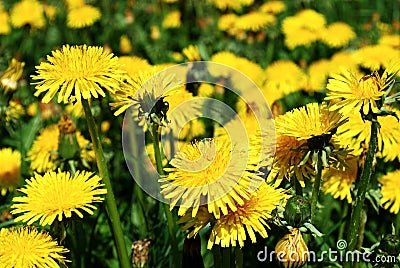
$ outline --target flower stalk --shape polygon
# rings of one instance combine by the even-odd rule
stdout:
[[[376,114],[371,121],[371,133],[369,145],[368,150],[365,161],[364,167],[361,174],[357,187],[355,199],[352,206],[352,210],[349,228],[348,243],[348,250],[352,251],[356,248],[358,231],[360,227],[360,221],[366,194],[370,180],[373,168],[373,163],[377,147],[378,137],[378,133],[379,125]]]
[[[174,267],[179,267],[181,262],[180,261],[177,241],[176,238],[176,230],[174,221],[173,216],[169,208],[169,204],[163,203],[163,207],[167,220],[170,239],[172,250],[173,263]],[[153,147],[154,151],[157,170],[160,175],[164,175],[164,170],[163,170],[161,154],[160,148],[159,131],[159,124],[153,123],[151,127],[153,142]]]
[[[132,266],[128,256],[119,215],[115,199],[113,192],[106,161],[104,155],[99,134],[88,102],[86,99],[82,99],[82,104],[87,122],[89,131],[93,145],[93,147],[100,176],[107,190],[107,193],[105,198],[106,210],[110,220],[120,262],[121,268],[129,268]]]
[[[316,174],[312,192],[311,203],[311,223],[315,224],[316,210],[320,189],[321,180],[322,174],[322,165],[321,152],[318,152],[316,167]]]

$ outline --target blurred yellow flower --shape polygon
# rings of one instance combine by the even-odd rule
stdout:
[[[199,61],[201,60],[201,56],[200,56],[198,47],[197,46],[189,45],[189,46],[183,49],[182,51],[183,55],[187,58],[187,61]]]
[[[92,215],[96,208],[93,203],[105,200],[100,196],[108,193],[101,183],[101,178],[92,172],[82,171],[77,171],[73,176],[68,172],[59,172],[46,172],[43,176],[36,173],[32,178],[27,180],[27,184],[23,188],[19,189],[25,196],[18,196],[13,198],[12,215],[22,214],[15,218],[15,221],[21,221],[25,222],[29,225],[39,220],[39,224],[43,226],[50,225],[56,220],[61,221],[67,218],[71,218],[73,213],[83,219],[82,210]]]
[[[27,24],[33,28],[37,28],[39,29],[45,27],[45,21],[42,4],[36,0],[23,0],[14,4],[10,11],[11,23],[15,28],[20,28]]]
[[[251,6],[249,5],[253,4],[254,0],[209,0],[214,6],[221,10],[231,9],[234,10],[238,11],[242,9],[242,7]]]
[[[258,159],[252,158],[248,148],[244,148],[238,144],[231,145],[229,138],[223,137],[212,139],[204,139],[200,141],[196,141],[183,147],[170,162],[173,167],[164,169],[169,172],[168,176],[160,180],[162,183],[161,187],[164,197],[171,200],[171,210],[175,205],[179,205],[178,215],[182,216],[192,207],[192,217],[195,217],[201,205],[207,205],[209,212],[219,219],[221,215],[221,210],[223,215],[227,215],[229,210],[236,211],[239,206],[244,204],[246,199],[250,199],[251,188],[252,185],[259,183],[263,180],[255,169],[258,163]],[[235,161],[234,165],[230,162]]]
[[[311,63],[308,68],[308,79],[306,87],[305,85],[305,90],[310,91],[321,91],[325,90],[328,75],[331,71],[332,67],[331,61],[330,61],[326,59],[321,59]]]
[[[226,32],[232,33],[232,29],[233,30],[237,20],[238,20],[239,17],[235,14],[234,13],[230,13],[228,14],[224,14],[219,17],[218,22],[218,29],[224,31],[228,31]]]
[[[385,34],[387,35],[382,35],[379,40],[379,44],[393,47],[399,49],[400,47],[400,35],[398,34]]]
[[[36,138],[31,148],[27,154],[27,160],[31,161],[30,167],[35,171],[39,172],[43,172],[55,170],[58,166],[59,155],[58,157],[59,139],[60,133],[57,125],[55,124],[47,127],[41,130],[39,135]],[[83,137],[79,131],[77,131],[76,136],[78,144],[81,149],[80,153],[82,158],[89,162],[94,161],[94,151],[92,150],[90,142]]]
[[[387,45],[381,44],[376,45],[371,45],[365,46],[360,48],[354,52],[354,56],[357,61],[362,67],[375,71],[379,70],[381,68],[388,68],[392,61],[400,61],[400,50]]]
[[[390,172],[383,176],[378,179],[379,183],[382,185],[381,190],[382,195],[381,200],[382,207],[388,210],[392,213],[396,214],[399,212],[400,208],[400,189],[398,186],[400,174],[400,170],[396,170],[391,172]]]
[[[117,58],[120,63],[120,68],[126,71],[128,75],[132,78],[134,78],[139,72],[140,71],[147,71],[152,70],[153,66],[149,64],[147,60],[143,58],[135,56],[122,56]]]
[[[270,25],[274,25],[276,23],[276,19],[274,15],[254,11],[247,14],[245,14],[237,18],[234,27],[240,30],[243,30],[255,32],[259,31],[266,27]]]
[[[81,7],[85,5],[85,0],[64,0],[67,6],[67,7],[69,10],[72,9]]]
[[[151,27],[150,36],[152,40],[158,40],[161,36],[161,34],[158,26],[154,25],[152,26]]]
[[[168,13],[164,19],[162,23],[162,27],[166,29],[173,28],[179,28],[181,25],[181,15],[180,11],[173,11],[169,13]]]
[[[130,40],[128,36],[126,35],[122,35],[120,38],[120,46],[119,46],[121,53],[126,54],[130,53],[132,50],[132,45]]]
[[[284,2],[282,1],[270,1],[266,2],[260,6],[259,11],[267,13],[276,14],[278,14],[282,12],[286,9],[286,6]]]
[[[39,231],[36,227],[28,226],[15,226],[17,227],[3,228],[0,229],[0,266],[3,267],[23,268],[32,267],[42,267],[57,268],[60,264],[66,267],[66,262],[69,262],[64,255],[69,251],[62,246],[45,231]]]
[[[2,75],[0,79],[1,80],[1,84],[5,91],[15,91],[17,88],[17,83],[18,81],[21,77],[23,73],[23,68],[25,64],[26,63],[17,61],[14,57],[12,59],[7,69]]]
[[[44,7],[44,11],[46,16],[50,21],[54,21],[56,14],[58,10],[57,7],[50,5],[45,5]]]
[[[293,62],[289,60],[278,60],[269,65],[265,70],[265,87],[272,91],[276,91],[280,92],[284,95],[286,95],[296,91],[304,88],[307,81],[307,77],[303,70],[297,65]]]
[[[10,22],[10,18],[8,13],[6,11],[2,10],[0,10],[0,35],[5,35],[11,32]]]
[[[358,163],[357,158],[346,159],[346,165],[348,166],[345,170],[337,169],[331,167],[328,169],[324,169],[322,175],[322,188],[323,192],[327,194],[331,194],[334,198],[342,200],[346,199],[349,204],[353,203],[352,202],[352,193],[351,189],[353,182],[355,182],[357,178],[358,167]]]
[[[58,92],[57,101],[67,103],[73,100],[90,99],[91,97],[98,98],[98,95],[105,96],[104,88],[109,92],[113,92],[119,88],[121,83],[126,77],[125,71],[120,68],[119,59],[112,54],[104,51],[103,47],[96,47],[84,45],[80,46],[74,46],[64,45],[61,49],[53,51],[51,56],[47,55],[47,61],[41,62],[39,66],[36,66],[36,75],[32,75],[32,80],[40,80],[33,83],[36,89],[35,96],[38,96],[45,91],[46,93],[41,102],[47,103],[51,101]]]
[[[370,110],[375,113],[378,112],[378,103],[383,95],[384,95],[387,88],[393,81],[396,75],[400,70],[400,62],[393,62],[384,72],[381,76],[376,71],[371,75],[358,78],[354,74],[349,71],[342,70],[342,73],[338,74],[333,74],[332,78],[328,79],[327,90],[328,90],[326,100],[330,100],[339,99],[329,108],[332,110],[340,110],[340,112],[346,115],[355,111],[362,111],[366,116]]]
[[[320,39],[321,36],[325,29],[326,22],[325,18],[322,14],[310,9],[306,9],[301,11],[294,16],[290,16],[285,18],[282,23],[282,31],[285,36],[285,44],[289,49],[293,49],[299,46],[308,46],[314,42]]]
[[[331,24],[330,24],[322,34],[321,39],[321,41],[328,45],[330,47],[334,48],[338,48],[343,47],[348,45],[350,41],[356,38],[356,34],[353,30],[348,24],[341,22],[336,22]]]
[[[0,185],[1,195],[4,196],[7,191],[11,191],[20,185],[21,180],[20,179],[21,155],[19,151],[14,151],[10,148],[4,148],[0,150],[0,161],[1,165],[0,176]]]
[[[92,25],[101,18],[101,12],[99,8],[89,5],[82,5],[84,6],[77,7],[69,10],[67,14],[67,26],[70,28],[82,28],[87,27]]]
[[[10,100],[8,105],[5,111],[5,116],[6,122],[14,122],[18,120],[21,116],[25,115],[25,110],[23,106],[21,105],[19,101],[11,100]]]
[[[351,70],[353,71],[357,71],[358,67],[357,66],[357,62],[352,52],[346,51],[341,51],[334,53],[330,60],[331,64],[330,69],[330,75],[340,72],[341,69]]]

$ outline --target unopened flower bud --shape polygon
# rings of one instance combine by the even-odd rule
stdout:
[[[303,197],[298,195],[295,195],[288,199],[287,203],[285,207],[284,216],[285,219],[289,225],[295,227],[299,227],[303,224],[310,218],[311,212],[311,207],[309,201]]]
[[[396,235],[390,234],[388,234],[384,236],[380,242],[379,249],[388,254],[397,256],[400,252],[400,237]]]
[[[63,115],[58,124],[59,131],[60,131],[58,152],[61,157],[65,159],[71,159],[73,158],[79,153],[80,149],[79,145],[77,141],[76,134],[75,135],[76,129],[75,124],[71,118],[67,115]]]

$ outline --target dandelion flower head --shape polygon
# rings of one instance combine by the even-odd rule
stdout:
[[[43,175],[36,174],[30,179],[28,179],[26,184],[23,188],[19,189],[25,196],[18,196],[13,198],[12,215],[23,214],[16,217],[14,221],[21,221],[25,222],[29,225],[39,220],[39,224],[43,226],[50,225],[56,220],[61,221],[67,218],[71,218],[74,213],[81,218],[83,218],[82,210],[91,215],[96,208],[93,203],[103,201],[102,195],[106,194],[106,190],[101,183],[101,178],[92,172],[78,171],[73,176],[68,172],[48,172]]]
[[[1,195],[5,195],[8,189],[10,191],[14,189],[19,186],[20,182],[21,155],[19,151],[14,151],[10,148],[4,148],[0,150],[0,161],[2,166],[0,172],[0,185]]]

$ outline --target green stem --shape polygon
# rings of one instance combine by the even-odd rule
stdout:
[[[242,268],[243,266],[243,252],[241,248],[237,246],[235,248],[235,268]]]
[[[95,153],[96,160],[100,176],[107,190],[107,193],[105,199],[106,210],[111,223],[111,227],[113,232],[121,267],[124,268],[133,267],[129,259],[125,242],[123,232],[117,207],[108,171],[107,166],[102,147],[100,138],[88,101],[82,98],[82,103],[89,130]]]
[[[132,205],[132,216],[136,218],[138,223],[139,232],[141,236],[140,239],[144,239],[148,234],[144,205],[144,199],[143,192],[139,184],[135,181],[133,190]],[[140,154],[137,143],[137,126],[134,124],[132,124],[133,128],[133,131],[129,131],[131,148],[131,154],[137,159],[132,159],[133,163],[133,169],[134,175],[137,180],[141,181],[141,175],[139,161],[141,161]],[[135,202],[138,204],[135,206]]]
[[[229,247],[225,248],[220,249],[222,250],[222,260],[223,268],[229,268],[231,267],[230,262],[231,264],[231,248]]]
[[[214,260],[214,268],[222,268],[222,263],[221,248],[219,246],[215,245],[212,249]]]
[[[347,221],[345,220],[347,216],[349,207],[349,204],[347,202],[343,202],[342,213],[342,214],[341,218],[342,222],[339,229],[338,235],[338,239],[343,239],[343,235],[346,227],[346,223]]]
[[[355,199],[353,203],[350,223],[348,235],[348,250],[352,251],[355,249],[359,232],[361,216],[363,209],[365,198],[373,168],[373,163],[377,146],[377,142],[378,138],[377,136],[378,132],[379,124],[376,117],[372,119],[371,130],[371,135],[368,150],[365,161],[364,167],[361,174],[360,178],[358,182]]]
[[[179,267],[181,263],[179,256],[178,243],[177,245],[176,233],[175,222],[172,214],[169,208],[169,204],[163,203],[164,212],[167,219],[169,235],[172,249],[173,261],[173,267]],[[153,147],[155,155],[155,159],[158,173],[161,175],[164,175],[164,170],[163,170],[161,154],[160,148],[159,131],[159,127],[157,124],[153,124],[151,127],[153,142]]]
[[[322,173],[322,163],[321,154],[319,151],[318,154],[316,166],[316,174],[312,192],[311,207],[311,223],[314,224],[315,222],[316,213],[316,209],[318,201],[319,194],[321,181]]]

